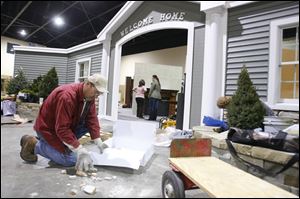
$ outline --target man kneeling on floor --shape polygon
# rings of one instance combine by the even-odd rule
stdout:
[[[37,154],[49,159],[56,163],[67,167],[75,165],[75,169],[78,171],[95,171],[92,160],[87,150],[79,143],[78,139],[88,132],[89,132],[93,141],[99,148],[101,154],[107,145],[103,143],[100,137],[100,128],[98,119],[96,114],[95,101],[102,93],[107,92],[106,88],[107,80],[101,74],[95,74],[86,78],[85,82],[69,84],[60,86],[53,90],[44,102],[40,109],[38,116],[35,123],[34,128],[37,133],[37,137],[25,135],[20,140],[21,148],[20,156],[24,160],[31,163],[37,162]]]

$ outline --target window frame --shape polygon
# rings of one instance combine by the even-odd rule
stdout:
[[[270,26],[270,37],[269,60],[269,67],[268,90],[268,97],[267,103],[272,109],[279,110],[295,111],[299,111],[299,99],[295,99],[287,100],[289,99],[280,100],[280,83],[280,79],[281,71],[280,73],[281,55],[281,48],[282,32],[283,28],[287,28],[297,26],[299,30],[299,15],[295,16],[271,21]]]
[[[295,65],[298,65],[299,68],[299,38],[298,40],[299,25],[293,25],[291,26],[285,26],[280,28],[280,38],[282,39],[283,33],[284,29],[295,28],[296,28],[296,46],[295,56],[296,60],[298,57],[298,61],[282,61],[282,52],[283,48],[282,41],[281,39],[280,51],[281,49],[280,54],[281,52],[279,67],[293,65],[295,70]],[[278,101],[282,103],[283,102],[293,103],[297,103],[299,102],[299,98],[298,100],[294,98],[293,99],[283,98],[279,98]],[[296,89],[296,81],[293,81],[293,88],[294,86],[293,93],[293,97],[294,97]],[[296,74],[294,70],[294,75],[293,73],[294,78],[296,78]],[[295,44],[289,44],[289,46],[293,46]],[[280,78],[281,83],[283,82],[282,79]],[[286,83],[288,83],[288,81],[283,81]],[[281,76],[281,71],[283,70],[280,70],[280,74]],[[285,47],[287,47],[286,45]],[[299,82],[298,83],[299,85]]]
[[[75,82],[79,83],[80,82],[80,78],[81,80],[83,77],[83,79],[88,77],[89,75],[90,77],[91,65],[91,58],[89,57],[90,58],[85,58],[77,60],[76,63],[75,81]],[[81,77],[79,76],[80,74],[80,64],[84,63],[87,62],[88,62],[88,75],[86,76]]]

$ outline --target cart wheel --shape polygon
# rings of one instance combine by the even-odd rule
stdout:
[[[163,174],[162,181],[162,194],[164,198],[185,198],[185,192],[184,185],[178,174],[173,171],[167,171]]]

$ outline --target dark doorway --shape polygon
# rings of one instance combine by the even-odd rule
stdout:
[[[187,45],[187,30],[185,29],[171,29],[169,30],[161,30],[148,33],[137,37],[129,41],[122,46],[122,56],[152,51],[176,47],[183,46]]]

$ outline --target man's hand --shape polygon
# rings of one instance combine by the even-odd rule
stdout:
[[[90,155],[87,150],[80,145],[79,149],[75,150],[76,155],[77,153],[77,163],[76,161],[75,170],[76,168],[77,172],[79,171],[87,172],[89,171],[94,172],[96,170],[93,165],[93,162],[90,156]]]
[[[102,142],[101,138],[95,138],[97,139],[93,140],[96,145],[97,145],[99,149],[101,154],[102,154],[105,148],[109,148],[108,147],[105,143]]]

